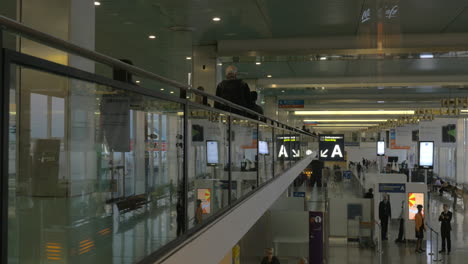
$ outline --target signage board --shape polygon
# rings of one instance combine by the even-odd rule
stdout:
[[[319,134],[319,161],[344,161],[344,134],[338,134],[334,135],[330,134]]]
[[[310,211],[309,214],[309,263],[323,264],[323,250],[324,246],[323,239],[323,225],[324,221],[323,216],[323,212],[314,212]]]
[[[305,192],[293,192],[293,197],[305,197]]]
[[[417,206],[420,205],[424,206],[424,193],[408,193],[408,202],[409,216],[409,220],[415,220],[415,215],[417,214],[418,210],[417,211]],[[422,213],[424,216],[424,207]]]
[[[385,141],[378,141],[377,144],[377,156],[385,156]]]
[[[211,189],[207,188],[202,188],[204,189],[197,189],[197,199],[201,200],[201,205],[203,214],[210,214],[211,212]]]
[[[304,108],[304,100],[278,100],[278,104],[279,108]]]
[[[431,169],[433,168],[434,158],[434,142],[432,141],[420,141],[419,144],[419,167],[426,169]]]
[[[406,191],[406,186],[403,182],[402,184],[398,183],[380,183],[379,186],[379,192],[386,193],[405,193]]]
[[[280,135],[282,136],[277,136],[277,144],[276,151],[278,159],[292,160],[296,160],[300,159],[301,155],[300,154],[300,140],[299,142],[300,137],[293,135]]]
[[[207,165],[210,166],[216,166],[219,162],[218,143],[217,141],[210,140],[206,142],[206,148],[207,154],[206,152],[207,158]]]

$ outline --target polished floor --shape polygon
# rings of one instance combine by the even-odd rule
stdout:
[[[453,211],[452,232],[452,251],[450,255],[430,255],[430,253],[436,251],[436,240],[434,236],[430,240],[429,233],[426,233],[426,246],[427,252],[424,254],[419,254],[414,252],[415,243],[410,242],[399,244],[394,243],[398,233],[398,225],[397,221],[391,223],[389,230],[389,240],[382,243],[382,257],[380,262],[380,257],[377,250],[369,248],[360,248],[356,242],[347,242],[346,239],[330,239],[329,253],[327,263],[334,264],[355,264],[376,263],[406,263],[410,264],[437,263],[468,263],[468,210],[464,210],[463,201],[458,201],[456,211],[450,210]],[[427,223],[437,231],[440,229],[438,221],[438,217],[442,209],[442,205],[445,203],[452,205],[453,201],[449,196],[440,197],[433,192],[430,196],[430,202],[429,213],[427,216]],[[328,189],[328,196],[355,197],[359,197],[349,181],[335,184],[336,185]],[[315,208],[323,196],[319,195],[325,191],[318,188],[308,189],[311,191],[309,203],[310,210]],[[438,239],[439,247],[441,247],[440,238]],[[431,243],[433,247],[431,251]]]

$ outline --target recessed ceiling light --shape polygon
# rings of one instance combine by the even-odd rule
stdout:
[[[322,90],[325,90],[325,87],[321,87]]]
[[[102,4],[98,1],[95,1],[94,4],[95,6],[99,6]]]
[[[272,84],[272,88],[276,88],[278,86],[276,84]]]
[[[160,88],[161,92],[162,91],[166,90],[164,88]]]
[[[157,37],[154,35],[149,35],[148,38],[150,39],[154,39]]]
[[[384,103],[386,101],[377,101],[377,103]]]
[[[267,75],[267,78],[272,78],[272,75]]]
[[[286,92],[284,91],[286,90],[282,90],[282,93]]]
[[[222,63],[219,63],[216,65],[221,66],[222,66]]]
[[[258,65],[261,65],[261,62],[257,62],[254,64]]]
[[[134,81],[137,83],[138,83],[142,82],[139,80]]]
[[[322,61],[327,60],[327,57],[321,56],[323,57],[320,57],[321,62]]]
[[[216,22],[222,21],[221,20],[221,18],[219,17],[213,17],[212,20]]]
[[[193,58],[189,56],[188,57],[187,55],[186,60],[191,60]]]
[[[170,91],[171,94],[175,93],[173,92],[175,91]]]

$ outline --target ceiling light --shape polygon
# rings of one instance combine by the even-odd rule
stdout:
[[[219,17],[213,17],[212,20],[216,22],[222,21],[221,20],[221,18]]]
[[[272,84],[272,88],[276,88],[278,86],[276,84]]]
[[[321,87],[322,90],[325,90],[325,87]]]
[[[434,58],[434,55],[429,53],[427,54],[420,54],[420,58],[423,59],[430,59]]]
[[[166,90],[164,88],[160,88],[161,92],[162,91]]]
[[[460,110],[460,112],[464,113],[468,113],[468,110],[464,109],[465,110]]]
[[[221,66],[222,66],[222,63],[219,63],[216,65]]]
[[[149,35],[149,39],[155,39],[157,37],[154,35]]]
[[[282,90],[282,93],[286,92],[284,91],[286,90]]]
[[[267,78],[272,78],[272,75],[267,75]]]
[[[377,101],[377,103],[384,103],[386,101]]]
[[[374,111],[370,110],[372,111],[367,110],[369,111],[295,111],[295,115],[413,115],[415,111],[413,110],[392,110]]]
[[[314,125],[314,127],[365,127],[376,126],[379,124],[317,124],[319,125]]]
[[[138,83],[142,82],[139,80],[134,81],[137,83]]]
[[[261,65],[261,62],[257,62],[254,64],[258,65]]]
[[[385,122],[388,120],[386,119],[315,119],[311,120],[302,120],[305,122]]]
[[[173,92],[175,91],[170,91],[171,94],[175,93]]]
[[[189,56],[188,57],[187,55],[186,60],[191,60],[193,58]]]
[[[327,60],[327,57],[320,57],[321,62],[322,61]]]
[[[95,1],[94,4],[95,6],[99,6],[102,4],[98,1]]]

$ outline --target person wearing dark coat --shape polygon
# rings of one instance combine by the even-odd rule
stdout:
[[[391,218],[391,207],[389,199],[389,196],[386,194],[384,194],[384,200],[380,202],[379,207],[379,218],[381,222],[381,236],[382,240],[388,240],[387,236],[388,226],[389,219]]]
[[[240,79],[237,79],[237,68],[231,65],[226,68],[226,79],[219,83],[216,90],[216,96],[220,97],[231,102],[249,109],[251,108],[252,102],[250,93],[250,89],[247,83]],[[218,102],[215,102],[215,107],[222,110],[229,111],[230,107]],[[244,111],[236,109],[232,109],[232,112],[246,116],[246,113]]]
[[[367,193],[365,193],[364,198],[369,199],[373,199],[374,197],[373,192],[373,188],[369,188]]]
[[[441,230],[442,246],[442,250],[438,253],[445,253],[447,248],[447,254],[450,254],[451,250],[451,236],[450,238],[451,226],[452,214],[453,213],[448,210],[448,205],[444,203],[443,207],[443,211],[439,217],[439,221],[441,222]],[[447,243],[447,247],[446,249],[446,245]]]

